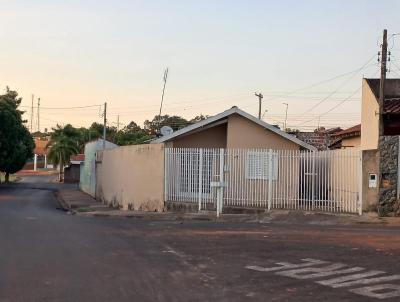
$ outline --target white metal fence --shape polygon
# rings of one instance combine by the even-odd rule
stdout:
[[[224,206],[290,209],[316,210],[334,212],[361,213],[361,159],[359,149],[355,148],[340,150],[317,151],[247,149],[209,149],[187,148],[166,148],[165,159],[165,201],[197,203],[199,210],[216,209],[219,214]]]

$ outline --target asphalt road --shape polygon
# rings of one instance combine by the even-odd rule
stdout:
[[[400,228],[378,226],[342,226],[251,224],[237,224],[204,222],[150,221],[138,219],[87,217],[69,215],[57,209],[57,203],[52,192],[58,185],[45,183],[50,179],[30,178],[20,184],[11,186],[0,185],[0,302],[21,301],[253,301],[400,301],[400,276],[396,277],[400,267]],[[302,260],[310,257],[316,260]],[[366,280],[379,277],[384,279]]]

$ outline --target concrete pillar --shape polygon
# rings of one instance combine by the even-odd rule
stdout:
[[[47,169],[47,156],[45,153],[44,158],[44,169]]]
[[[37,171],[37,154],[34,154],[34,171]]]

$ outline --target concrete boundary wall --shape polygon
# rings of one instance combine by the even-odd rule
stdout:
[[[164,210],[164,144],[149,144],[143,145],[125,146],[110,150],[100,151],[98,155],[96,166],[96,176],[97,180],[96,191],[96,198],[108,204],[120,207],[125,210],[160,211]]]

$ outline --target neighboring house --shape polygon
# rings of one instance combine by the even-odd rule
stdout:
[[[103,139],[100,139],[90,142],[85,145],[84,156],[84,163],[80,167],[80,182],[79,180],[81,190],[89,194],[94,197],[96,193],[96,154],[99,150],[103,150]],[[118,147],[117,145],[107,141],[105,143],[105,149],[112,149]]]
[[[79,154],[71,156],[69,165],[64,170],[64,182],[67,183],[79,183],[80,179],[80,167],[84,162],[85,157],[84,154]]]
[[[46,147],[49,142],[49,139],[36,137],[34,139],[35,147],[33,152],[34,154],[33,160],[28,162],[24,167],[23,169],[26,170],[35,170],[35,171],[39,168],[46,168],[51,165],[47,165],[47,160],[48,150]]]
[[[361,130],[361,148],[364,150],[369,150],[378,149],[379,125],[379,87],[380,79],[363,79],[362,87]],[[400,135],[400,79],[386,79],[385,90],[385,98],[383,110],[384,131],[385,135]]]
[[[363,201],[370,209],[386,209],[381,213],[385,215],[390,212],[400,214],[399,208],[400,200],[400,180],[399,154],[398,152],[400,143],[399,139],[400,131],[400,79],[386,79],[385,84],[385,96],[382,113],[384,130],[384,136],[379,139],[379,101],[380,79],[363,79],[362,86],[361,130],[361,148],[363,151]]]
[[[314,130],[316,131],[310,132],[300,132],[302,131],[289,132],[289,133],[294,135],[299,139],[302,141],[315,147],[320,151],[324,150],[328,150],[330,145],[334,142],[333,135],[338,132],[342,131],[342,129],[338,127],[329,129],[321,128]]]
[[[167,136],[156,139],[151,143],[165,143],[166,147],[181,148],[256,148],[280,150],[316,150],[315,147],[302,141],[295,137],[243,111],[236,107],[232,108],[221,113],[194,124],[181,129]]]
[[[361,124],[359,124],[354,126],[336,133],[332,136],[333,142],[330,146],[330,149],[338,149],[355,148],[353,147],[359,148],[361,145]]]

